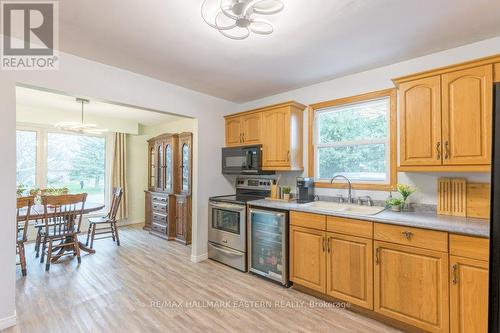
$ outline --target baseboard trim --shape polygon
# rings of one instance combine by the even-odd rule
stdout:
[[[208,259],[208,253],[203,253],[205,254],[197,255],[191,255],[191,261],[195,263],[198,263],[204,261]]]
[[[0,331],[16,325],[16,314],[13,315],[9,317],[3,318],[0,319]]]

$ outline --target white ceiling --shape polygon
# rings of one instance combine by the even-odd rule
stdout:
[[[201,0],[84,0],[60,0],[60,50],[100,62],[127,69],[195,90],[236,102],[244,102],[341,76],[404,60],[500,35],[500,0],[285,0],[285,11],[269,18],[275,24],[275,32],[269,36],[254,35],[243,41],[229,40],[204,23],[200,15]]]
[[[84,105],[84,115],[93,114],[102,117],[133,121],[145,125],[154,125],[161,123],[169,122],[183,119],[182,117],[146,110],[110,103],[90,99],[90,103]],[[76,102],[75,97],[66,95],[23,87],[16,87],[16,106],[19,108],[28,108],[32,109],[60,111],[72,113],[81,113],[81,104]]]

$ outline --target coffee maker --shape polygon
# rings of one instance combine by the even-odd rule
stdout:
[[[296,179],[297,199],[297,203],[305,203],[314,201],[314,178],[310,177],[297,177]]]

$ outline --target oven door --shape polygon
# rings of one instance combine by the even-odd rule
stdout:
[[[237,204],[209,201],[209,226],[208,241],[225,246],[239,251],[246,252],[246,206]]]
[[[261,170],[261,145],[256,146],[236,147],[230,147],[222,148],[222,174],[259,174]]]

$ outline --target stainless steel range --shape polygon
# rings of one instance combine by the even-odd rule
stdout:
[[[223,263],[245,272],[247,271],[247,210],[246,205],[248,201],[262,199],[270,195],[270,189],[272,180],[276,176],[247,176],[249,177],[239,176],[236,181],[236,194],[209,198],[209,219],[208,242],[208,254],[209,258]]]

